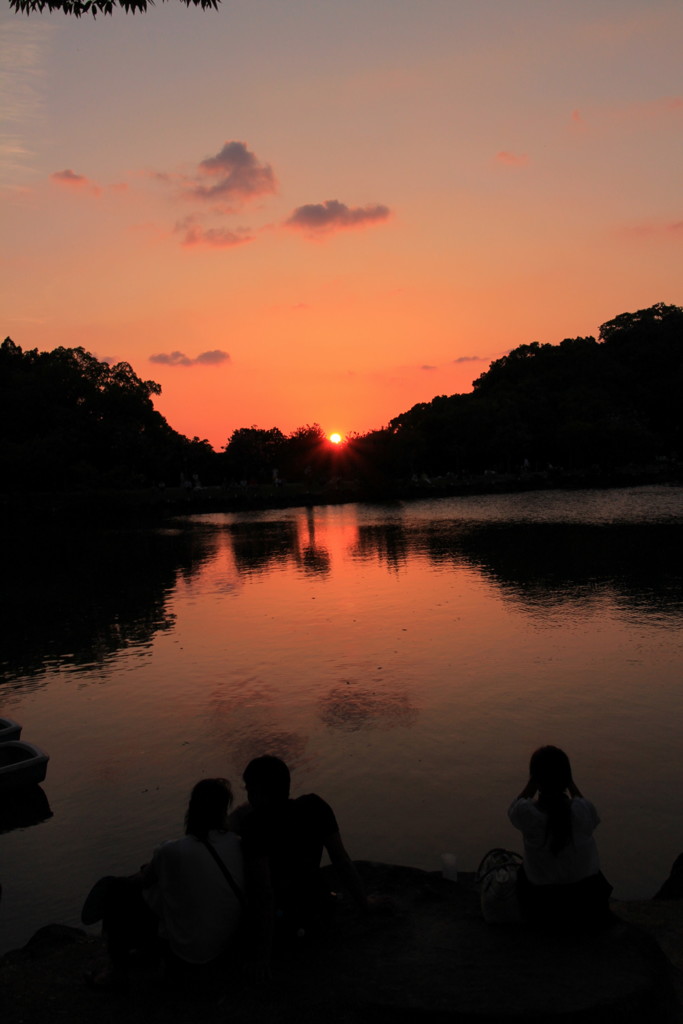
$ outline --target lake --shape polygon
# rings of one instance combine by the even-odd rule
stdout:
[[[294,794],[316,791],[333,805],[350,855],[438,870],[443,852],[455,852],[460,870],[473,870],[490,847],[522,848],[505,812],[525,783],[529,755],[539,744],[557,743],[571,756],[577,783],[602,814],[598,838],[604,871],[621,899],[650,896],[683,848],[683,489],[679,487],[646,487],[604,491],[560,491],[186,517],[153,529],[7,536],[0,714],[23,723],[23,737],[45,749],[52,759],[35,807],[0,812],[0,951],[23,944],[45,922],[78,923],[81,901],[98,875],[136,870],[160,840],[180,835],[189,788],[202,776],[230,777],[238,802],[244,798],[240,774],[249,758],[268,751],[282,756],[292,767]]]

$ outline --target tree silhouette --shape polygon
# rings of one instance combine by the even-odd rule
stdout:
[[[45,11],[59,11],[78,18],[85,14],[90,14],[95,18],[98,14],[111,15],[115,9],[122,9],[127,13],[146,12],[149,6],[154,6],[155,0],[9,0],[11,10],[28,15]],[[203,9],[217,9],[221,0],[179,0],[187,6],[197,6]]]
[[[421,403],[391,420],[387,431],[368,435],[364,445],[384,450],[385,465],[391,463],[397,476],[409,477],[413,474],[478,473],[488,469],[517,474],[523,469],[546,470],[551,466],[580,472],[645,464],[660,458],[680,458],[683,453],[683,419],[680,413],[680,395],[683,389],[683,308],[659,303],[648,309],[622,314],[602,326],[598,340],[592,337],[567,338],[558,345],[532,343],[520,346],[496,361],[475,381],[471,394],[439,396],[427,403]]]
[[[227,474],[231,479],[242,480],[269,481],[273,479],[274,472],[280,470],[284,453],[285,437],[278,427],[263,429],[253,425],[251,427],[237,428],[232,434],[224,450]]]
[[[153,405],[152,398],[162,391],[156,382],[139,378],[126,362],[108,366],[82,348],[58,348],[51,352],[24,351],[8,337],[0,347],[0,471],[9,488],[59,490],[98,486],[135,486],[163,481],[174,482],[198,446],[173,430]]]
[[[286,442],[284,471],[286,479],[300,481],[308,483],[319,482],[329,476],[330,452],[331,445],[328,441],[321,426],[317,423],[297,427],[288,437]]]
[[[662,304],[620,315],[602,325],[597,341],[594,337],[567,338],[558,345],[534,343],[520,346],[496,361],[474,383],[472,393],[437,396],[393,418],[385,428],[349,438],[343,446],[333,446],[318,423],[303,425],[286,436],[277,428],[242,427],[234,431],[220,456],[207,441],[178,435],[155,409],[152,399],[161,392],[157,383],[140,379],[126,362],[110,366],[81,348],[57,348],[52,352],[24,351],[9,338],[0,346],[0,473],[7,490],[76,490],[85,488],[134,487],[199,478],[203,484],[231,480],[270,483],[277,479],[318,493],[343,479],[356,481],[364,490],[386,495],[410,482],[440,476],[460,479],[490,471],[509,474],[566,472],[592,475],[638,467],[674,464],[683,457],[683,425],[680,396],[683,391],[683,308]]]

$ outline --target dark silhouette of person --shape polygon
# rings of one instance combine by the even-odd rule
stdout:
[[[320,926],[331,915],[335,900],[323,883],[320,873],[321,854],[326,850],[342,882],[361,912],[389,909],[389,901],[380,897],[367,896],[357,871],[344,846],[333,809],[316,793],[290,798],[290,771],[279,757],[265,755],[252,760],[242,774],[249,801],[231,816],[231,824],[242,836],[247,886],[252,916],[252,965],[257,975],[268,975],[273,943],[285,943],[297,935],[301,937]]]
[[[110,964],[90,972],[85,978],[93,988],[115,988],[126,984],[131,949],[153,956],[162,951],[172,963],[199,965],[211,963],[228,950],[235,939],[246,902],[241,841],[226,825],[233,794],[226,779],[203,779],[193,787],[185,818],[185,836],[163,843],[155,849],[151,861],[135,875],[125,878],[108,876],[96,883],[84,904],[81,917],[85,925],[101,920]]]
[[[573,778],[569,759],[565,752],[554,746],[544,746],[535,751],[530,759],[529,781],[507,811],[511,824],[522,832],[524,843],[524,860],[517,877],[517,889],[521,912],[530,923],[557,930],[591,929],[609,923],[609,898],[612,888],[602,874],[594,832],[600,821],[594,805],[582,795]]]

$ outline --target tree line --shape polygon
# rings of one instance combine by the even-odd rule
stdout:
[[[496,361],[475,381],[471,393],[438,396],[401,413],[380,429],[349,436],[342,446],[330,444],[319,424],[301,426],[287,436],[278,428],[241,427],[233,431],[220,453],[199,437],[188,438],[172,429],[152,403],[161,386],[138,377],[127,363],[105,364],[82,348],[58,348],[51,352],[24,351],[8,337],[0,347],[0,468],[6,488],[38,491],[210,484],[237,487],[296,484],[310,490],[344,482],[381,491],[403,481],[441,477],[457,480],[484,473],[603,472],[660,463],[678,464],[682,458],[683,307],[661,304],[621,315],[602,325],[598,337],[567,338],[558,345],[534,343],[522,345]]]
[[[642,466],[658,459],[679,460],[682,453],[683,308],[661,303],[634,313],[624,313],[602,325],[597,340],[591,336],[564,339],[559,345],[534,343],[521,345],[493,363],[474,383],[472,393],[436,397],[392,419],[385,430],[371,434],[369,439],[382,451],[381,461],[390,463],[394,472],[475,473],[487,470],[511,473],[527,468],[538,471],[554,467],[574,471]]]

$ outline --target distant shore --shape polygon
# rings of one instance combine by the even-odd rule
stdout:
[[[144,524],[178,516],[213,513],[235,513],[355,503],[388,503],[439,498],[549,490],[605,489],[635,486],[683,484],[683,466],[661,466],[575,472],[552,470],[517,474],[489,472],[481,475],[436,477],[431,479],[425,476],[373,484],[345,481],[310,486],[283,483],[278,485],[256,483],[188,488],[163,486],[135,489],[66,491],[62,492],[18,491],[4,495],[0,501],[0,518],[6,526],[43,525],[107,526]]]

